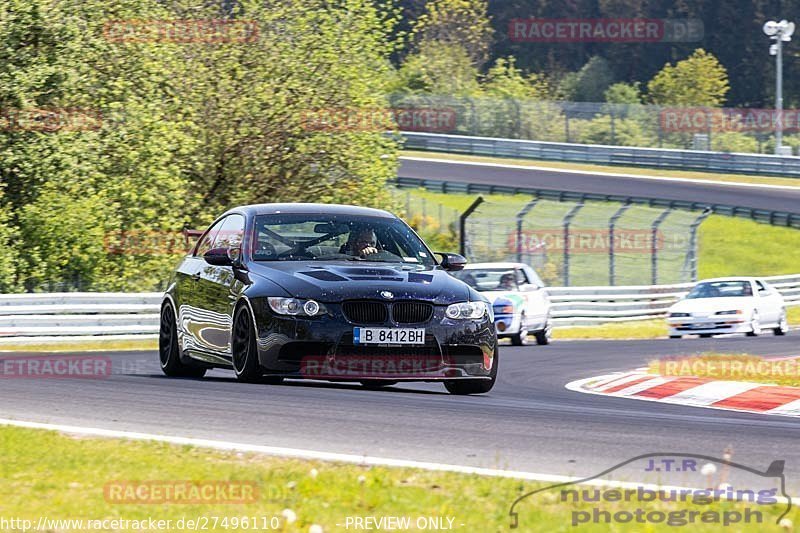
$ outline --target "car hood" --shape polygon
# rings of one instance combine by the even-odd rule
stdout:
[[[331,303],[347,299],[386,299],[381,293],[387,291],[391,292],[394,300],[414,299],[428,301],[435,304],[447,304],[459,301],[468,301],[470,293],[469,286],[444,271],[436,268],[419,265],[367,262],[342,261],[321,263],[316,261],[272,261],[249,263],[250,272],[267,279],[280,286],[293,297]],[[269,294],[255,294],[251,296],[273,296]]]
[[[753,300],[749,297],[722,297],[718,298],[709,298],[685,299],[678,302],[670,308],[670,312],[675,312],[701,314],[705,313],[712,314],[721,311],[741,309],[747,312],[753,308]]]

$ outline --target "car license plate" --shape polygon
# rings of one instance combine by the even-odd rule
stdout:
[[[354,344],[383,344],[420,345],[424,344],[425,334],[425,329],[381,328],[370,328],[356,327],[353,332],[354,338]]]

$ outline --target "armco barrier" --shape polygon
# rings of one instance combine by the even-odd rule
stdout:
[[[89,336],[97,338],[155,338],[158,332],[159,308],[163,297],[161,293],[45,293],[0,295],[0,348],[4,341],[17,343],[30,340],[62,338],[66,340]],[[692,284],[652,286],[578,287],[551,287],[547,289],[553,306],[553,317],[556,326],[563,326],[641,320],[664,317],[670,305],[688,292]],[[800,305],[800,274],[763,278],[783,294],[788,305]]]
[[[404,140],[404,149],[487,156],[560,161],[682,170],[764,175],[800,178],[800,157],[737,153],[685,150],[563,143],[411,132],[400,132]]]

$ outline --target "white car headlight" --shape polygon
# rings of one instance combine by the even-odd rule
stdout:
[[[737,315],[744,314],[744,310],[726,310],[724,311],[719,311],[714,314],[718,315]]]
[[[321,304],[313,300],[304,300],[292,298],[269,297],[268,302],[271,309],[276,313],[281,315],[302,316],[317,316],[326,312],[325,307]]]
[[[474,302],[465,302],[452,304],[448,306],[445,313],[448,319],[479,319],[488,314],[492,320],[491,308],[484,301],[478,301]]]
[[[691,313],[681,312],[673,312],[669,313],[669,318],[686,318],[691,317]]]

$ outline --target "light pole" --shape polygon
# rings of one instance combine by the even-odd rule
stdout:
[[[776,131],[776,142],[775,153],[778,155],[785,155],[782,144],[783,116],[782,118],[783,105],[782,84],[782,43],[790,41],[795,29],[795,24],[784,19],[779,22],[773,21],[769,21],[764,24],[763,29],[764,33],[776,42],[769,47],[770,55],[776,56],[776,96],[775,100],[776,114],[775,133]]]

